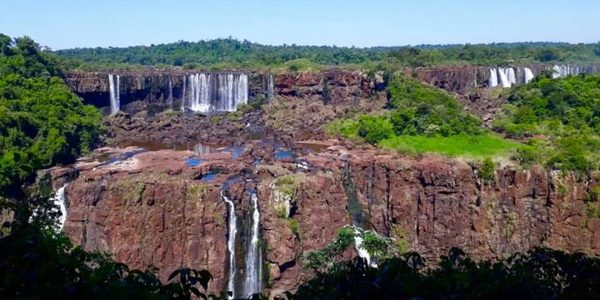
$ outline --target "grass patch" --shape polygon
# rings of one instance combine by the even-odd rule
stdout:
[[[384,148],[396,150],[405,153],[413,154],[432,153],[437,153],[453,157],[484,158],[503,156],[507,156],[510,152],[525,146],[521,144],[507,140],[491,134],[483,134],[472,136],[462,135],[450,136],[446,137],[442,136],[398,136],[380,141],[379,145]]]
[[[278,177],[275,182],[275,185],[278,191],[289,196],[291,200],[295,197],[297,189],[299,183],[299,179],[294,175],[283,175],[285,176]]]
[[[359,121],[352,119],[338,119],[333,121],[326,125],[324,129],[328,134],[333,135],[337,135],[345,137],[351,139],[359,139]]]

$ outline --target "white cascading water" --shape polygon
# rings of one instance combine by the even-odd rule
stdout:
[[[504,68],[499,68],[498,71],[498,73],[500,81],[500,85],[504,88],[510,88],[511,86],[511,84],[508,78],[506,69]]]
[[[506,71],[506,73],[508,80],[511,85],[511,86],[516,84],[517,83],[515,70],[512,68],[508,68],[504,71]]]
[[[173,109],[173,87],[171,77],[169,77],[168,83],[169,93],[168,91],[167,105],[168,105],[170,109]]]
[[[235,239],[237,231],[237,226],[234,203],[221,191],[221,198],[225,201],[228,206],[228,239],[227,244],[229,255],[229,277],[227,286],[227,290],[232,293],[232,298],[236,298],[235,289],[236,263],[235,262]]]
[[[268,101],[271,102],[274,96],[274,79],[272,74],[270,74],[269,77],[267,92],[268,97]]]
[[[498,86],[498,73],[497,69],[493,68],[491,70],[490,68],[490,73],[489,86],[490,88],[494,88],[494,87]]]
[[[111,115],[113,115],[117,113],[120,109],[120,76],[116,75],[116,85],[115,82],[114,78],[115,76],[113,74],[109,74],[109,83],[110,101]]]
[[[229,112],[236,111],[237,107],[242,104],[247,104],[248,100],[248,76],[245,74],[222,73],[216,74],[209,74],[202,73],[198,74],[192,74],[188,76],[189,88],[188,99],[182,102],[182,109],[183,111],[186,107],[195,112],[227,111]]]
[[[181,107],[181,111],[183,112],[185,111],[186,103],[186,90],[187,76],[184,75],[182,79],[182,83],[183,87],[182,90]]]
[[[561,65],[554,65],[552,68],[553,73],[552,77],[556,79],[557,78],[563,78],[572,75],[577,75],[581,73],[581,69],[577,66]]]
[[[65,185],[58,189],[52,200],[53,200],[54,204],[58,206],[60,210],[61,215],[59,217],[59,228],[58,226],[59,232],[63,227],[66,221],[67,215],[66,203],[66,199],[65,188],[67,187],[67,183]]]
[[[555,79],[558,78],[563,77],[563,71],[564,69],[557,65],[554,65],[552,69],[553,69],[553,73],[552,77]]]
[[[524,68],[525,84],[526,84],[532,81],[534,78],[535,77],[533,73],[530,68]]]
[[[370,255],[367,250],[362,247],[363,241],[362,237],[359,235],[361,234],[359,230],[355,228],[355,235],[354,239],[355,247],[358,253],[359,257],[364,258],[368,266],[374,266],[371,261],[371,259]]]
[[[246,271],[245,278],[242,289],[243,294],[243,298],[247,298],[254,294],[260,293],[262,290],[262,251],[260,251],[259,237],[260,215],[258,204],[258,199],[256,193],[252,193],[251,198],[252,208],[252,223],[249,242],[246,246],[245,271]]]

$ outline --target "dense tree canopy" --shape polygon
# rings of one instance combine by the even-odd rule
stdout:
[[[81,153],[90,150],[99,140],[101,115],[95,108],[83,105],[80,99],[69,89],[60,76],[60,70],[51,56],[41,51],[39,45],[27,37],[14,39],[0,34],[0,193],[14,193],[20,189],[20,184],[29,179],[35,170],[55,164],[72,161]]]
[[[83,68],[119,68],[137,66],[169,66],[229,68],[241,67],[252,68],[275,68],[286,65],[290,61],[303,60],[309,63],[328,66],[345,65],[357,65],[385,63],[396,63],[407,66],[426,66],[444,64],[475,64],[479,65],[492,64],[551,62],[587,62],[600,62],[598,54],[599,44],[534,43],[517,43],[466,45],[424,45],[412,47],[378,47],[366,48],[323,46],[302,46],[294,45],[270,46],[227,38],[206,41],[192,42],[181,41],[176,43],[145,46],[137,46],[122,48],[84,48],[62,50],[55,52],[66,58],[73,59],[70,63],[72,67]]]
[[[478,134],[481,132],[480,125],[480,120],[464,111],[463,107],[449,94],[439,89],[428,86],[415,79],[409,78],[402,76],[394,76],[388,86],[390,107],[395,109],[391,116],[391,120],[397,135],[422,135],[426,134],[431,135],[439,134],[446,136],[461,134]]]
[[[498,120],[494,126],[496,130],[512,137],[524,139],[531,138],[530,143],[534,149],[520,153],[519,158],[525,161],[545,162],[549,167],[566,170],[588,171],[599,168],[598,160],[600,156],[600,76],[580,75],[561,79],[553,79],[548,76],[540,76],[528,85],[513,88],[508,97],[509,104],[504,107],[504,117]]]
[[[476,117],[466,112],[456,99],[445,91],[427,85],[398,73],[390,77],[388,84],[388,104],[389,110],[385,113],[377,115],[362,115],[355,119],[336,121],[330,129],[331,133],[340,133],[348,137],[357,136],[372,144],[397,136],[437,136],[478,135],[484,132],[480,127],[481,121]]]

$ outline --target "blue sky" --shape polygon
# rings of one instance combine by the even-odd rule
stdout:
[[[266,0],[212,0],[119,0],[2,0],[2,16],[0,20],[0,32],[13,36],[29,35],[43,45],[56,49],[80,47],[144,45],[173,42],[180,40],[194,41],[229,36],[266,44],[286,44],[356,46],[382,46],[430,43],[435,44],[528,41],[596,42],[600,40],[600,0],[416,0],[408,1],[306,0],[302,1]]]

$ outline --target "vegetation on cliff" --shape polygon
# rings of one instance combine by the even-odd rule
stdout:
[[[494,129],[510,137],[527,140],[531,148],[518,153],[517,158],[528,163],[544,163],[548,166],[556,169],[582,171],[588,171],[599,168],[600,150],[600,76],[579,75],[560,79],[553,79],[547,75],[538,77],[531,83],[527,85],[513,88],[508,97],[508,104],[504,108],[502,117],[494,123]]]
[[[98,48],[68,49],[55,52],[61,56],[69,59],[71,67],[81,69],[96,69],[133,68],[143,66],[181,66],[185,68],[211,68],[215,69],[254,68],[286,69],[292,71],[306,67],[313,68],[320,66],[338,66],[370,68],[380,65],[425,66],[449,64],[501,65],[511,63],[548,63],[555,62],[572,63],[583,62],[587,63],[600,62],[600,44],[534,43],[512,43],[468,45],[424,45],[412,47],[378,47],[366,48],[323,46],[304,46],[294,45],[271,46],[228,38],[195,42],[180,41],[176,43],[120,48]]]
[[[485,158],[504,156],[526,167],[535,164],[541,164],[553,169],[569,171],[588,172],[600,168],[600,88],[600,76],[585,75],[573,76],[562,79],[552,79],[550,74],[543,74],[527,85],[515,87],[508,92],[508,104],[504,106],[502,115],[494,122],[493,131],[482,128],[480,119],[463,110],[462,106],[450,94],[401,75],[393,76],[388,87],[389,110],[369,115],[361,115],[335,121],[326,126],[329,133],[339,135],[407,153],[438,153],[454,157]]]
[[[80,99],[69,89],[60,76],[60,70],[52,56],[40,50],[40,46],[27,37],[13,39],[0,33],[0,193],[17,193],[22,183],[30,178],[36,170],[56,164],[73,161],[80,154],[89,150],[99,142],[101,115],[94,107],[83,105]]]
[[[422,153],[433,152],[453,156],[462,156],[478,158],[505,155],[512,150],[519,148],[519,144],[505,140],[481,128],[481,121],[476,117],[466,112],[460,104],[449,94],[444,91],[426,85],[414,79],[397,74],[393,76],[388,85],[389,110],[375,115],[360,115],[353,118],[337,120],[328,125],[327,130],[333,134],[339,134],[349,138],[358,139],[387,148],[394,149],[407,153]]]

